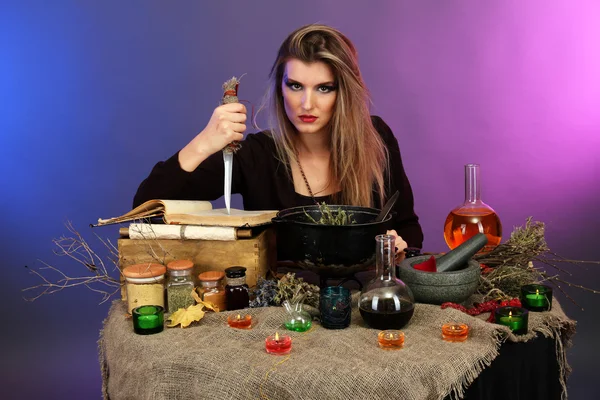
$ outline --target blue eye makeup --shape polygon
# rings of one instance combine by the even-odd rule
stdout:
[[[295,91],[302,89],[302,85],[299,84],[299,83],[292,81],[287,80],[289,79],[285,79],[285,82],[284,82],[286,86]]]
[[[327,93],[335,91],[338,88],[334,85],[322,85],[318,87],[318,91],[319,91],[323,93]]]
[[[284,80],[284,84],[291,89],[291,90],[296,91],[302,90],[303,86],[299,83],[289,79],[285,78]],[[334,91],[338,88],[337,87],[336,85],[320,85],[317,87],[317,91],[321,93],[329,93]]]

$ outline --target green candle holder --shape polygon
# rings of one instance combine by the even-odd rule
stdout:
[[[149,305],[145,305],[132,309],[134,332],[138,334],[145,335],[158,333],[163,331],[164,327],[164,308],[160,306]]]
[[[306,293],[292,297],[292,301],[284,300],[283,305],[288,314],[287,315],[284,323],[286,328],[289,330],[300,332],[304,332],[310,329],[312,325],[312,316],[306,311],[302,309],[303,304],[302,302],[306,294]]]
[[[523,307],[531,311],[535,312],[550,311],[552,306],[553,291],[551,287],[539,284],[529,284],[521,287],[521,291],[520,300]]]
[[[528,333],[528,310],[520,307],[499,307],[494,312],[495,323],[498,324],[504,325],[510,328],[512,332],[516,335],[522,335]]]

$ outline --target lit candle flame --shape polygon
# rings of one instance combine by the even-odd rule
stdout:
[[[242,318],[241,317],[239,313],[236,317],[236,318],[238,321]]]
[[[536,289],[536,295],[539,295],[539,289]]]
[[[512,311],[509,311],[509,313],[508,317],[511,318],[512,318]]]
[[[279,341],[279,336],[277,331],[275,334],[275,341]]]

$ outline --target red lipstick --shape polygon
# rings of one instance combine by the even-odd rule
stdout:
[[[300,115],[299,117],[302,122],[308,123],[312,123],[316,121],[317,119],[317,117],[312,115]]]

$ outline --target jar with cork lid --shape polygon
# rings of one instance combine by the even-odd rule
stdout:
[[[126,283],[126,289],[128,308],[128,312],[131,314],[134,308],[145,305],[151,305],[164,307],[165,303],[164,298],[164,280],[166,271],[166,267],[162,264],[148,263],[136,264],[123,268],[123,273]]]
[[[166,287],[167,297],[167,303],[168,313],[172,313],[182,308],[186,308],[196,303],[192,295],[194,288],[192,273],[194,265],[192,261],[183,259],[171,261],[167,264],[167,268],[169,276]]]
[[[200,298],[204,301],[210,302],[216,305],[219,309],[219,311],[223,311],[227,310],[225,287],[223,287],[223,280],[225,276],[224,271],[206,271],[198,275],[198,280],[200,284],[198,291]]]

